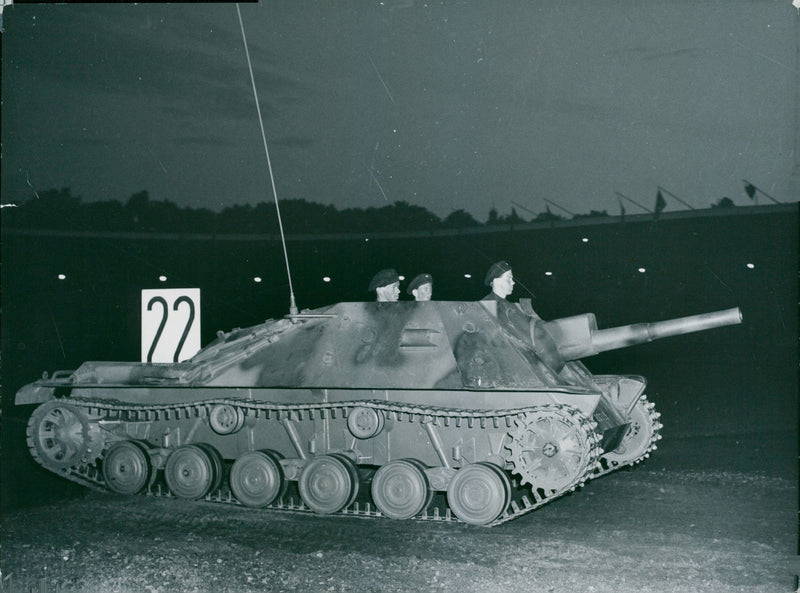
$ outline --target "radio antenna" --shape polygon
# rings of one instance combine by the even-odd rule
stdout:
[[[290,315],[298,315],[298,310],[295,300],[288,256],[276,188],[274,178],[267,142],[254,76],[241,14],[239,7],[239,3],[236,3],[236,7],[243,39],[244,46],[255,100],[268,169],[276,210],[284,256],[290,292]]]

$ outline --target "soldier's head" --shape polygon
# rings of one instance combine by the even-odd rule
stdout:
[[[502,298],[505,298],[512,293],[515,284],[511,267],[509,263],[505,261],[500,261],[493,264],[488,271],[485,280],[485,284],[490,287],[495,294]]]
[[[409,285],[406,292],[414,297],[415,301],[428,301],[432,299],[433,285],[432,275],[426,273],[422,273],[414,278]]]
[[[397,273],[394,269],[385,269],[377,273],[373,278],[369,285],[368,291],[376,290],[377,301],[382,302],[393,302],[398,301],[400,292],[399,285],[399,277]]]

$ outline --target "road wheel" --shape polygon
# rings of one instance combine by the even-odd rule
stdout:
[[[343,455],[332,454],[317,457],[313,459],[305,466],[299,480],[298,487],[300,495],[304,503],[313,511],[320,514],[327,514],[334,513],[346,507],[353,502],[358,492],[359,482],[357,469],[351,460]]]
[[[214,473],[214,477],[209,492],[213,493],[220,487],[223,481],[225,469],[224,460],[222,456],[219,452],[213,445],[206,443],[198,443],[197,445],[207,453],[212,462]]]
[[[448,487],[447,494],[447,501],[453,513],[463,522],[475,525],[485,525],[497,519],[509,505],[511,496],[511,487],[509,479],[502,469],[493,464],[485,462],[481,462],[464,466],[456,472]]]
[[[171,453],[166,462],[164,470],[164,476],[169,490],[177,497],[189,499],[196,499],[204,497],[211,489],[215,481],[215,465],[209,454],[202,448],[196,445],[184,445]]]
[[[149,455],[143,445],[134,441],[120,441],[111,446],[102,461],[102,472],[106,483],[110,489],[121,494],[131,495],[141,493],[149,483],[152,473],[152,467]]]
[[[433,498],[433,490],[431,490],[421,462],[411,459],[393,461],[381,467],[373,477],[371,490],[373,500],[382,514],[393,519],[408,519],[417,515],[427,508]]]
[[[277,454],[270,451],[253,451],[242,454],[234,463],[229,478],[230,487],[237,500],[246,506],[257,508],[267,506],[284,493],[287,485]]]

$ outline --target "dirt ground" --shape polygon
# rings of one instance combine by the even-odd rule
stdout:
[[[460,524],[284,514],[205,502],[195,503],[170,498],[128,497],[88,492],[61,502],[13,510],[3,515],[1,567],[5,585],[27,591],[45,578],[52,590],[57,583],[63,591],[108,592],[303,592],[510,591],[618,593],[638,592],[778,593],[796,591],[797,492],[795,436],[781,432],[719,437],[699,437],[665,440],[647,463],[603,477],[526,516],[494,528],[471,527]]]

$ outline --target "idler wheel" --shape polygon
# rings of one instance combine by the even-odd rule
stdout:
[[[474,525],[486,525],[498,518],[508,507],[511,497],[511,486],[508,477],[502,469],[491,463],[483,462],[467,465],[458,470],[449,485],[447,492],[447,501],[453,513],[463,522]]]
[[[629,428],[617,448],[605,454],[605,458],[609,461],[616,464],[632,462],[644,457],[655,446],[654,442],[661,438],[658,433],[662,425],[659,421],[660,414],[654,410],[654,404],[649,402],[643,395],[633,408],[628,418]]]
[[[414,459],[394,460],[381,467],[373,476],[371,491],[373,500],[381,513],[390,518],[403,520],[412,518],[428,508],[435,492],[431,489],[422,463]]]
[[[304,468],[298,483],[299,493],[304,503],[313,511],[320,514],[327,514],[334,513],[350,505],[358,494],[359,482],[358,472],[354,463],[344,455],[338,454],[332,454],[317,457],[311,460]]]
[[[229,479],[230,487],[237,500],[246,506],[257,508],[267,506],[284,493],[287,485],[279,460],[279,455],[271,451],[252,451],[243,454],[234,462]]]
[[[144,446],[134,441],[121,441],[112,445],[104,457],[102,464],[102,472],[107,485],[112,490],[121,494],[131,495],[141,493],[147,485],[152,475],[152,465],[148,454]]]
[[[88,421],[83,413],[79,408],[56,401],[50,401],[39,406],[33,413],[28,423],[27,432],[29,446],[33,454],[45,468],[55,471],[59,471],[79,464],[88,452],[90,440]]]
[[[164,476],[169,490],[178,498],[195,499],[202,498],[210,491],[216,479],[215,475],[215,463],[204,449],[196,445],[184,445],[172,452],[168,458],[164,470]]]

